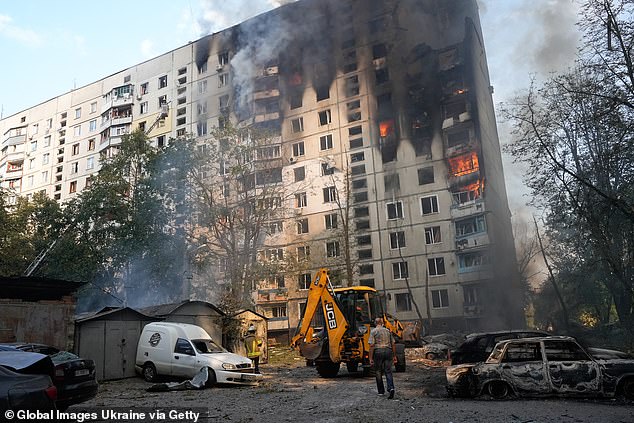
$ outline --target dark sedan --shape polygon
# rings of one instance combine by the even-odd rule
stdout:
[[[96,380],[95,364],[93,360],[83,359],[72,353],[60,350],[54,347],[42,344],[34,343],[15,343],[11,344],[4,344],[25,352],[32,352],[45,354],[49,356],[53,363],[54,367],[53,380],[58,392],[57,407],[62,410],[67,408],[71,405],[83,402],[95,397],[98,391],[98,384]]]
[[[57,390],[48,376],[40,374],[21,374],[8,369],[0,365],[0,412],[4,417],[4,412],[8,410],[38,410],[42,411],[55,409],[56,405]]]
[[[511,396],[555,396],[612,397],[620,395],[628,399],[634,399],[634,359],[610,359],[596,360],[583,349],[574,338],[569,337],[549,336],[548,337],[528,338],[509,340],[498,343],[485,363],[453,365],[447,368],[446,372],[448,393],[452,396],[478,396],[484,394],[496,399],[501,399]]]

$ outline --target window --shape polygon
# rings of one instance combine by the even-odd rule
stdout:
[[[308,220],[309,219],[305,218],[297,221],[297,233],[300,234],[305,234],[309,232]]]
[[[369,230],[370,228],[370,224],[369,220],[359,220],[355,222],[357,230]]]
[[[396,202],[386,204],[387,210],[387,216],[388,220],[398,219],[403,218],[403,208],[401,200]]]
[[[358,75],[352,75],[354,76],[347,77],[345,80],[345,88],[346,96],[349,97],[355,96],[359,94],[360,90],[359,81]],[[355,69],[356,67],[356,62],[355,64]]]
[[[357,139],[352,139],[349,141],[350,147],[351,149],[363,147],[363,138],[355,138]]]
[[[47,119],[46,124],[46,129],[51,129],[52,127],[52,118],[48,118],[50,119]]]
[[[361,250],[358,250],[358,258],[362,260],[365,259],[371,259],[372,257],[372,249],[365,249]]]
[[[396,280],[404,279],[408,277],[408,263],[406,262],[398,262],[396,263],[392,263],[393,275],[393,279]]]
[[[323,176],[332,175],[334,174],[335,168],[330,165],[332,164],[328,163],[323,163],[322,161],[321,166],[321,175]]]
[[[433,167],[429,166],[431,167],[427,167],[419,169],[418,170],[418,181],[419,185],[434,183],[434,171]]]
[[[458,268],[459,273],[466,273],[480,270],[483,266],[487,266],[490,262],[490,257],[487,251],[477,251],[458,255],[459,269]]]
[[[95,147],[96,143],[94,138],[92,138],[88,140],[88,150],[91,151],[95,149]]]
[[[161,89],[167,87],[168,82],[167,80],[167,76],[162,76],[158,78],[158,88]]]
[[[367,245],[371,245],[372,242],[371,237],[370,235],[363,235],[357,237],[356,240],[357,245],[362,246]]]
[[[96,131],[97,127],[97,121],[96,119],[89,121],[89,131],[92,132]]]
[[[369,216],[369,207],[358,207],[354,208],[354,216],[355,218],[360,217],[364,217]]]
[[[51,136],[49,135],[44,138],[44,147],[49,147],[51,144]]]
[[[77,181],[71,181],[69,187],[69,193],[75,193],[77,189]]]
[[[448,297],[448,289],[442,289],[440,290],[431,290],[432,296],[432,308],[446,308],[449,306]]]
[[[80,145],[81,144],[77,143],[72,146],[72,154],[73,156],[79,154],[80,149]]]
[[[360,189],[367,188],[367,179],[363,178],[364,179],[356,179],[352,181],[352,189]]]
[[[315,88],[316,94],[316,99],[317,101],[321,101],[330,97],[329,92],[329,87],[327,86],[319,86]]]
[[[364,156],[364,152],[360,152],[358,153],[354,153],[350,155],[350,160],[352,163],[362,161],[364,161],[365,157]]]
[[[351,175],[359,175],[364,174],[366,173],[365,166],[366,165],[359,165],[355,166],[350,167],[350,171]]]
[[[42,164],[45,165],[49,163],[50,155],[49,153],[44,153],[42,157]]]
[[[291,110],[296,109],[302,107],[303,101],[303,92],[301,91],[294,91],[290,93],[289,104]]]
[[[148,102],[146,101],[141,103],[140,104],[140,114],[144,114],[148,112]]]
[[[88,157],[86,161],[86,169],[89,170],[94,168],[94,157]]]
[[[303,193],[296,193],[295,196],[295,207],[298,208],[306,207],[307,205],[307,196],[305,192],[301,192]]]
[[[203,74],[207,72],[208,68],[208,66],[207,61],[201,63],[197,66],[198,72],[198,74]]]
[[[274,235],[272,234],[281,233],[283,230],[283,222],[281,221],[273,221],[275,222],[270,222],[268,226],[269,228],[269,234]]]
[[[49,182],[48,179],[49,172],[47,171],[43,171],[41,174],[41,179],[42,183],[47,183]]]
[[[364,265],[359,265],[359,273],[360,275],[373,274],[374,272],[374,268],[373,264],[362,264]]]
[[[35,167],[35,158],[30,158],[29,161],[29,169],[34,169]]]
[[[398,173],[394,173],[392,174],[388,174],[384,175],[384,181],[385,191],[390,191],[399,190],[400,188],[400,182],[399,175]]]
[[[97,102],[92,102],[90,105],[90,113],[95,113],[97,110]]]
[[[31,175],[27,177],[27,187],[32,187],[34,184],[34,177],[35,176]]]
[[[297,247],[297,260],[300,261],[304,261],[308,259],[310,255],[310,246],[299,246],[301,247]]]
[[[303,141],[301,142],[295,143],[292,145],[293,155],[294,156],[303,156],[305,153],[304,143]]]
[[[331,134],[329,134],[320,137],[320,150],[328,150],[333,148],[333,139]]]
[[[291,129],[292,133],[296,133],[301,132],[304,130],[303,123],[303,117],[298,117],[300,118],[292,119],[291,122]]]
[[[323,188],[323,194],[324,202],[326,203],[331,202],[335,202],[337,199],[337,193],[336,188],[335,186],[331,186],[329,187]]]
[[[218,81],[219,79],[218,87],[221,88],[227,86],[229,81],[229,74],[227,73],[220,73],[222,74],[218,74]]]
[[[77,173],[79,169],[79,163],[77,162],[75,162],[70,164],[70,173],[73,174]]]
[[[264,255],[266,259],[266,260],[271,261],[283,260],[283,256],[284,256],[282,248],[272,248],[274,249],[269,249],[265,250]]]
[[[195,352],[193,348],[190,343],[186,339],[180,338],[178,338],[176,343],[175,346],[174,353],[195,356]]]
[[[387,67],[384,68],[375,70],[375,77],[376,85],[382,84],[389,81],[389,75]]]
[[[574,361],[589,361],[590,359],[586,353],[574,342],[569,341],[545,340],[544,343],[544,348],[548,362]]]
[[[81,116],[81,108],[77,108],[76,110],[75,108],[75,119],[79,119]]]
[[[329,215],[325,215],[325,228],[328,229],[336,229],[337,227],[337,214],[327,214]]]
[[[389,234],[390,242],[390,248],[393,249],[397,249],[404,248],[406,245],[405,239],[405,235],[404,231],[396,231],[398,232],[393,232]]]
[[[485,218],[483,214],[478,216],[461,220],[455,222],[456,236],[457,237],[467,236],[478,233],[486,232],[486,227]]]
[[[301,290],[306,290],[310,288],[311,280],[311,274],[309,273],[303,273],[298,276],[298,288]]]
[[[543,362],[542,356],[540,342],[514,342],[509,344],[501,361],[505,363],[512,362],[523,362],[532,361]]]
[[[74,127],[74,135],[75,137],[79,137],[81,134],[81,127],[82,126],[78,125]]]
[[[422,214],[425,215],[429,214],[438,213],[439,212],[437,196],[431,196],[427,197],[423,197],[421,198],[421,202]]]
[[[331,258],[340,256],[340,248],[339,241],[332,241],[326,243],[326,253],[327,257]]]
[[[466,306],[472,305],[476,305],[480,302],[478,301],[479,295],[479,285],[469,285],[463,286],[463,290],[464,304]]]
[[[318,113],[320,126],[327,125],[333,122],[332,121],[331,113],[330,109],[329,109],[319,112]]]
[[[222,66],[227,65],[229,62],[229,52],[225,51],[218,54],[218,64]]]
[[[365,192],[358,192],[353,194],[353,202],[357,203],[362,202],[368,201],[368,193],[367,191]]]
[[[207,122],[205,121],[199,121],[197,124],[197,132],[198,136],[202,136],[207,134]]]
[[[163,95],[163,96],[158,97],[158,106],[160,109],[163,104],[167,104],[167,95]]]
[[[434,226],[432,227],[428,227],[424,229],[425,235],[425,240],[426,244],[430,245],[431,244],[441,243],[441,237],[440,226]]]
[[[295,182],[301,181],[305,179],[305,168],[306,167],[302,166],[294,169],[294,174]]]
[[[445,273],[444,257],[437,257],[436,258],[432,258],[428,259],[428,263],[429,275],[432,276],[437,276],[444,275]]]
[[[203,94],[207,92],[207,80],[203,80],[198,82],[198,92],[199,94]]]
[[[396,311],[410,311],[412,310],[412,306],[411,299],[409,293],[396,293],[395,296],[396,307]]]
[[[30,151],[33,152],[37,150],[37,140],[30,142]]]

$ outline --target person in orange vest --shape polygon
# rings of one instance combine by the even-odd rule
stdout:
[[[246,349],[247,353],[247,357],[252,360],[254,367],[256,373],[260,373],[259,370],[259,361],[261,353],[262,340],[256,336],[256,330],[254,325],[250,325],[247,332],[247,336],[244,338],[244,342]]]

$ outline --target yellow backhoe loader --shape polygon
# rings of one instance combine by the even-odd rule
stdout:
[[[329,279],[327,269],[322,268],[317,273],[309,289],[305,311],[299,323],[296,335],[292,338],[291,346],[299,350],[301,355],[314,364],[319,375],[326,378],[335,377],[339,370],[341,362],[345,363],[349,372],[357,372],[360,366],[365,374],[370,373],[368,339],[376,317],[383,317],[386,326],[392,333],[396,342],[397,363],[394,368],[398,372],[404,372],[406,367],[404,345],[402,341],[404,328],[401,322],[384,312],[380,295],[373,287],[357,286],[334,289]]]

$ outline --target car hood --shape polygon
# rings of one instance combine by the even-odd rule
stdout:
[[[251,360],[245,357],[229,352],[219,352],[217,353],[209,353],[201,354],[201,358],[202,357],[211,361],[217,361],[223,363],[228,363],[236,365],[245,364],[251,364]]]
[[[446,379],[449,384],[456,383],[460,377],[471,372],[473,368],[476,364],[461,364],[457,365],[450,366],[446,368]]]

